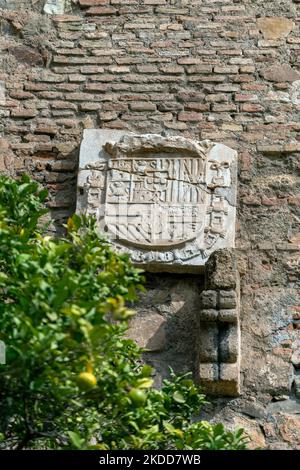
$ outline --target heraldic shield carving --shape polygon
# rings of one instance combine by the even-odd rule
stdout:
[[[81,148],[78,184],[77,212],[96,216],[100,232],[106,234],[119,250],[129,252],[134,263],[144,266],[148,270],[191,272],[199,272],[212,251],[221,248],[234,246],[236,202],[236,181],[237,153],[228,147],[208,141],[199,142],[179,136],[164,136],[153,134],[140,135],[106,130],[86,130]]]

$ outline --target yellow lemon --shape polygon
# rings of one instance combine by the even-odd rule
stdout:
[[[89,372],[83,372],[79,374],[76,379],[77,384],[80,390],[84,391],[88,391],[95,387],[97,384],[97,380],[94,374]]]

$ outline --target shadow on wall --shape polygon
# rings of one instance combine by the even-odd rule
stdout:
[[[160,386],[163,379],[169,376],[170,367],[177,373],[184,373],[191,372],[195,375],[195,368],[198,332],[199,296],[204,287],[204,277],[200,275],[160,273],[146,273],[146,292],[140,295],[140,299],[135,306],[137,314],[131,321],[128,336],[138,342],[139,346],[147,350],[144,355],[145,362],[153,366],[156,371],[155,381],[157,386]]]

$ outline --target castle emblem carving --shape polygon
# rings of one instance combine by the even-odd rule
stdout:
[[[174,271],[195,271],[203,265],[211,252],[218,248],[234,246],[234,235],[236,187],[236,152],[228,147],[208,141],[198,142],[181,137],[166,137],[154,134],[140,135],[98,130],[87,130],[81,147],[77,207],[78,212],[95,215],[100,231],[105,233],[118,249],[129,253],[133,261],[144,266],[148,269]]]

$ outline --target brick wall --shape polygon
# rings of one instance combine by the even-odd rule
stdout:
[[[299,422],[295,394],[300,396],[299,372],[291,362],[300,346],[299,324],[300,320],[298,295],[300,256],[299,202],[300,104],[300,32],[300,0],[269,1],[255,0],[81,0],[70,2],[65,16],[42,15],[44,1],[1,2],[0,79],[0,171],[17,174],[25,170],[50,189],[49,204],[56,228],[74,208],[78,149],[84,128],[94,127],[180,135],[225,143],[239,152],[239,204],[237,234],[242,301],[242,375],[243,397],[227,403],[216,401],[209,412],[228,423],[245,426],[261,446],[267,444],[274,448],[296,447],[299,443]],[[184,308],[184,293],[179,295],[175,287],[183,282],[170,277],[166,282],[174,296],[161,302],[161,310]]]

